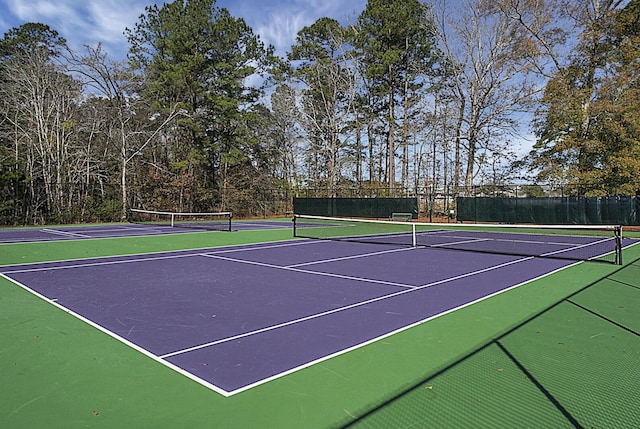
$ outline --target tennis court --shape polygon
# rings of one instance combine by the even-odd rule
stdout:
[[[426,230],[427,244],[399,231],[366,234],[367,240],[293,239],[284,222],[250,222],[230,232],[121,236],[107,240],[66,240],[4,244],[0,300],[11,305],[0,325],[10,345],[0,355],[14,389],[1,410],[13,426],[60,414],[59,427],[65,427],[70,414],[75,421],[106,427],[124,419],[157,427],[190,427],[211,424],[215,427],[334,427],[348,424],[365,427],[401,427],[403,419],[416,422],[426,417],[415,410],[440,404],[423,427],[459,427],[461,415],[476,427],[492,425],[479,418],[495,408],[489,396],[510,410],[511,415],[577,427],[586,423],[527,372],[536,367],[534,341],[521,341],[522,328],[534,337],[549,326],[561,326],[567,312],[558,310],[571,299],[584,307],[602,304],[601,293],[618,303],[613,287],[598,292],[603,281],[626,285],[619,314],[637,310],[638,287],[625,276],[638,270],[638,239],[631,236],[620,239],[627,266],[612,264],[610,238],[570,235],[556,236],[541,250],[542,234],[520,236],[513,233],[489,239],[486,231]],[[614,326],[626,334],[624,353],[631,359],[639,357],[637,319],[628,316]],[[466,394],[480,404],[478,386],[485,385],[483,400],[490,406],[481,412],[460,412]],[[96,383],[101,391],[91,407],[92,394],[72,405],[54,392],[95,391]],[[335,220],[305,220],[298,225],[307,231],[340,230]],[[492,385],[475,360],[511,380],[506,391]],[[638,369],[619,378],[618,387],[638,381]],[[478,249],[477,245],[497,241],[505,251]],[[475,380],[459,391],[461,374]],[[29,385],[46,384],[44,391],[33,391]],[[509,402],[515,388],[523,398]],[[523,357],[508,358],[520,346]],[[423,404],[424,393],[439,393]],[[51,359],[30,354],[46,350]],[[594,338],[610,337],[610,327]],[[610,263],[578,262],[590,258]],[[513,249],[530,247],[519,256]],[[446,388],[435,388],[444,377]],[[58,363],[62,373],[50,373]],[[77,374],[62,381],[63,373]],[[548,326],[550,316],[560,319]],[[120,229],[109,225],[100,231]]]
[[[198,225],[187,224],[175,227],[165,224],[152,225],[129,223],[104,225],[78,226],[54,226],[41,228],[37,227],[0,229],[0,244],[25,243],[44,241],[73,240],[145,236],[216,231],[224,231],[228,224],[227,221],[221,225],[202,223]],[[290,222],[284,221],[265,221],[259,222],[247,221],[233,222],[232,230],[281,229],[290,229]]]

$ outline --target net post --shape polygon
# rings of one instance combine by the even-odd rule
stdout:
[[[170,224],[171,222],[171,227],[174,227],[175,219],[175,214],[171,213],[170,217],[171,219]]]
[[[416,228],[416,224],[412,222],[412,247],[417,247],[417,239]]]
[[[297,237],[296,224],[297,218],[295,214],[294,214],[292,218],[293,228],[293,237]]]
[[[232,230],[232,212],[229,212],[228,225],[228,231],[231,232]]]
[[[622,225],[617,225],[614,230],[616,247],[615,256],[615,263],[618,265],[623,265],[622,254]]]

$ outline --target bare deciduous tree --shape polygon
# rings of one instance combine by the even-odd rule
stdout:
[[[458,103],[458,121],[455,133],[456,143],[456,157],[454,185],[460,185],[463,167],[460,153],[463,148],[466,153],[466,162],[464,166],[464,183],[466,187],[472,186],[477,170],[478,155],[497,140],[516,132],[517,124],[514,117],[533,101],[540,89],[530,78],[532,67],[529,61],[529,38],[520,26],[492,9],[492,2],[483,1],[466,1],[452,16],[444,1],[433,7],[437,12],[435,19],[439,30],[443,48],[453,73],[452,87]]]

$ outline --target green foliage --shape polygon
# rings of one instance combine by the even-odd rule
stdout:
[[[411,126],[408,122],[414,102],[411,96],[427,85],[430,77],[436,74],[436,64],[440,58],[436,43],[435,31],[426,6],[416,0],[369,0],[365,9],[359,17],[357,26],[353,30],[355,46],[360,56],[362,74],[367,83],[367,103],[370,107],[370,112],[382,118],[386,131],[386,161],[389,190],[392,194],[396,183],[395,177],[396,171],[395,164],[396,148],[395,137],[400,108],[404,113],[404,130]]]
[[[36,51],[41,51],[48,57],[52,57],[59,54],[61,48],[66,46],[66,40],[58,34],[58,32],[52,29],[47,25],[39,23],[33,23],[29,22],[24,24],[19,27],[10,29],[0,41],[0,62],[9,58],[29,55]]]
[[[521,193],[525,196],[530,198],[534,198],[543,197],[547,196],[546,193],[543,188],[539,185],[524,185],[522,186],[521,187]]]
[[[640,101],[640,89],[637,83],[637,77],[640,73],[640,36],[637,29],[640,21],[640,1],[634,0],[623,10],[611,12],[614,25],[596,30],[604,33],[599,36],[586,37],[580,48],[582,55],[577,55],[571,65],[557,74],[547,85],[543,101],[544,109],[539,111],[535,123],[538,140],[534,153],[533,164],[539,171],[539,180],[558,180],[571,185],[580,185],[586,195],[630,195],[640,188],[640,118],[636,111]]]
[[[0,146],[0,225],[4,217],[10,218],[13,210],[15,206],[18,190],[21,184],[25,182],[25,176],[16,170],[14,164],[9,157],[8,150],[2,146]]]
[[[264,46],[243,20],[232,17],[226,9],[216,7],[215,0],[179,0],[168,4],[148,6],[134,29],[127,32],[131,45],[129,57],[148,77],[144,95],[166,110],[177,102],[188,111],[188,117],[180,122],[181,129],[174,132],[176,138],[170,140],[181,147],[170,151],[174,158],[167,160],[174,171],[192,172],[213,187],[225,182],[223,163],[236,162],[247,138],[242,124],[247,107],[256,102],[261,94],[260,90],[246,84],[247,78],[266,70],[273,50]]]
[[[431,21],[427,14],[427,9],[417,0],[369,0],[365,9],[358,19],[358,23],[354,44],[362,53],[365,66],[365,76],[377,83],[375,93],[382,96],[398,90],[397,85],[402,85],[405,79],[415,86],[424,83],[417,78],[429,72],[438,58],[435,35]]]

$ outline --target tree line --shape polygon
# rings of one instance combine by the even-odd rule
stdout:
[[[455,7],[443,0],[369,0],[364,10],[345,24],[327,16],[300,30],[286,57],[278,57],[273,47],[265,45],[247,24],[210,0],[178,0],[147,7],[133,28],[125,29],[129,47],[125,60],[112,58],[99,44],[74,51],[57,31],[42,23],[27,23],[7,31],[0,43],[0,220],[4,223],[66,222],[121,219],[131,206],[182,211],[231,210],[240,215],[263,214],[265,197],[282,200],[304,189],[317,189],[325,196],[337,196],[344,187],[366,195],[395,196],[424,189],[452,189],[455,195],[478,183],[499,185],[511,181],[569,185],[582,195],[623,195],[640,189],[640,121],[639,116],[640,0],[491,0],[461,0]],[[531,131],[537,140],[530,153],[519,153],[516,145]]]

